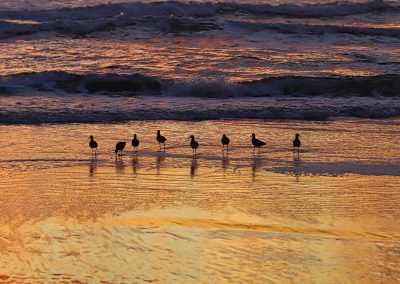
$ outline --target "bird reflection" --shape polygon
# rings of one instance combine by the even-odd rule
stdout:
[[[115,168],[117,173],[124,173],[124,162],[122,156],[116,156],[115,161]]]
[[[262,165],[262,160],[259,159],[255,157],[253,158],[252,167],[252,179],[254,182],[256,175],[256,173]]]
[[[198,165],[196,157],[193,157],[191,162],[190,169],[190,177],[193,179],[195,177]]]
[[[223,147],[222,151],[222,155],[223,159],[226,158],[230,157],[229,156],[229,150],[227,147],[226,152]]]
[[[301,173],[302,173],[301,168],[301,164],[303,164],[303,161],[299,158],[295,158],[294,156],[293,167],[293,174],[295,178],[296,182],[298,182],[300,181]]]
[[[134,154],[132,158],[132,166],[133,174],[136,174],[138,165],[138,155],[136,154]]]
[[[229,158],[227,157],[223,157],[221,161],[221,164],[223,172],[225,173],[227,168],[229,164]]]
[[[93,177],[95,172],[96,172],[97,166],[97,161],[96,159],[92,159],[89,165],[89,176]]]
[[[158,175],[160,174],[160,170],[161,166],[165,159],[165,156],[161,155],[158,155],[156,160],[156,164],[157,174]]]

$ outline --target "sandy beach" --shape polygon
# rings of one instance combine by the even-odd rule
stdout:
[[[0,281],[6,283],[122,283],[145,282],[176,283],[281,283],[296,282],[319,283],[371,283],[400,281],[399,257],[400,173],[399,159],[400,145],[392,141],[400,132],[400,120],[353,120],[319,122],[243,120],[189,122],[183,121],[142,121],[114,124],[80,124],[0,126],[2,153],[0,163]],[[293,158],[291,142],[296,131],[301,133],[303,146],[299,160]],[[268,144],[259,154],[253,155],[250,140],[253,131]],[[228,155],[222,156],[219,142],[221,133],[230,134],[232,148]],[[165,153],[160,153],[154,136],[158,128],[168,139]],[[115,159],[113,148],[117,141],[127,141],[129,145],[123,157]],[[99,144],[98,154],[92,158],[87,139],[92,133]],[[197,157],[193,158],[188,144],[193,133],[200,144]],[[138,134],[141,144],[138,155],[133,153],[130,141],[134,132]]]

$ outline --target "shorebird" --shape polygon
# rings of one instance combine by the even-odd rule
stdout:
[[[299,134],[295,134],[295,139],[293,141],[293,153],[297,151],[298,157],[299,155],[299,151],[301,144],[301,142],[299,138],[300,136]]]
[[[227,152],[229,150],[228,146],[229,147],[230,140],[224,133],[221,140],[222,145],[222,149],[224,152],[224,148],[226,145],[226,147]]]
[[[94,136],[92,134],[89,138],[90,140],[89,145],[92,151],[92,156],[93,154],[93,150],[95,155],[96,155],[97,151],[98,143],[94,140]]]
[[[124,150],[126,143],[127,142],[118,142],[116,145],[115,149],[115,153],[117,157],[118,153],[122,156],[122,151]]]
[[[167,140],[165,137],[160,134],[160,130],[157,130],[157,135],[156,139],[159,144],[160,148],[160,152],[161,150],[161,144],[163,144],[163,149],[165,153],[165,143]]]
[[[266,143],[256,138],[254,132],[252,135],[252,144],[254,148],[253,149],[253,154],[255,150],[255,148],[258,148],[258,153],[260,153],[260,148],[265,145],[266,145]]]
[[[191,134],[190,139],[191,139],[190,146],[191,147],[193,151],[193,155],[196,155],[196,150],[198,149],[199,145],[200,144],[196,141],[195,140],[194,136],[192,135]]]
[[[136,134],[134,134],[133,138],[131,143],[135,151],[136,153],[137,151],[137,149],[139,145],[139,141]]]

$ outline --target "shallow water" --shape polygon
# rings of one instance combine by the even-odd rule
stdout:
[[[364,0],[337,1],[317,0],[274,0],[267,3],[249,0],[227,1],[147,1],[89,0],[69,1],[20,0],[16,1],[0,1],[0,123],[17,124],[51,123],[116,122],[152,119],[194,120],[211,119],[308,119],[322,120],[341,117],[372,118],[400,118],[399,82],[400,8],[398,1]]]
[[[77,283],[122,283],[158,281],[163,283],[300,282],[400,282],[399,257],[400,243],[399,220],[399,143],[392,142],[400,131],[399,120],[342,120],[322,122],[228,120],[195,122],[173,121],[132,122],[121,124],[77,124],[25,126],[0,126],[2,154],[0,164],[0,280],[6,282],[47,283],[56,282]],[[117,140],[130,141],[132,132],[138,133],[141,144],[139,153],[134,156],[130,145],[122,158],[114,159],[113,146]],[[254,155],[249,144],[252,131],[269,146]],[[229,155],[222,156],[219,141],[222,131],[230,135],[232,146]],[[303,146],[299,159],[293,157],[291,142],[295,132],[300,132]],[[154,139],[157,128],[168,138],[165,153],[159,153]],[[92,133],[99,144],[98,155],[92,159],[86,139]],[[200,144],[197,158],[192,158],[188,137],[193,132]]]

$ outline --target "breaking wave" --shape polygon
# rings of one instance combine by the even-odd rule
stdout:
[[[22,73],[0,77],[0,95],[7,95],[37,92],[59,92],[75,94],[98,94],[102,95],[149,96],[191,97],[204,98],[254,97],[313,97],[317,96],[334,97],[346,97],[350,96],[371,97],[383,96],[388,97],[400,97],[400,74],[391,74],[372,76],[311,77],[294,76],[272,77],[257,80],[232,83],[221,80],[210,80],[198,78],[190,79],[167,79],[139,74],[128,75],[111,73],[105,74],[76,74],[63,71],[42,72]]]
[[[28,11],[0,11],[0,39],[43,32],[47,32],[77,36],[82,36],[96,32],[111,30],[121,27],[140,25],[148,25],[166,32],[189,31],[193,32],[214,29],[223,29],[226,22],[220,16],[230,14],[238,15],[249,14],[254,15],[320,18],[325,18],[368,13],[400,12],[400,8],[391,5],[381,0],[374,0],[363,3],[341,2],[335,2],[324,4],[303,5],[283,4],[279,5],[261,4],[252,4],[200,2],[191,2],[187,3],[176,1],[145,3],[132,3],[106,4],[90,7],[68,8],[48,10]],[[274,29],[279,31],[288,29],[292,32],[305,31],[311,31],[335,33],[347,33],[367,35],[400,36],[400,29],[390,28],[367,29],[351,27],[331,26],[316,26],[285,24],[264,24],[255,27]],[[254,24],[244,22],[240,26],[254,29]],[[240,24],[239,20],[236,24]]]
[[[290,119],[323,120],[340,117],[375,118],[387,118],[400,117],[400,75],[387,75],[364,77],[274,77],[237,83],[199,79],[187,80],[165,79],[137,74],[128,75],[114,74],[90,74],[82,75],[63,72],[42,72],[40,73],[24,73],[0,77],[0,123],[13,124],[62,123],[84,123],[115,122],[133,120],[157,120],[161,119],[182,120],[233,119]]]

